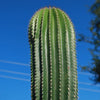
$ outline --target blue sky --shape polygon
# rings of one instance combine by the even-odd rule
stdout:
[[[63,10],[68,14],[72,21],[74,25],[76,34],[76,38],[78,33],[82,33],[86,35],[90,35],[89,28],[90,21],[93,16],[88,12],[89,7],[93,4],[95,0],[1,0],[0,5],[0,54],[0,100],[31,100],[30,81],[30,69],[29,65],[30,61],[30,50],[28,40],[28,26],[30,19],[32,16],[37,10],[46,6],[48,7],[50,6],[54,6],[59,8]],[[98,86],[93,86],[89,85],[94,83],[88,79],[88,78],[93,76],[82,73],[80,73],[80,69],[78,68],[79,94],[79,100],[100,100],[100,87]],[[88,49],[87,49],[90,45],[83,43],[78,43],[77,41],[77,57],[78,65],[88,65],[91,59],[91,56],[88,51]],[[23,73],[27,73],[28,74],[23,74]]]

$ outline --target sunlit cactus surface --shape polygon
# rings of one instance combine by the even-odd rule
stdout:
[[[75,43],[75,35],[73,27],[73,25],[67,14],[66,14],[61,10],[57,8],[53,7],[54,8],[48,7],[50,8],[44,7],[46,8],[41,9],[35,13],[30,22],[29,27],[29,39],[31,51],[31,92],[32,100],[77,100],[78,98],[78,90],[77,73],[77,69]]]

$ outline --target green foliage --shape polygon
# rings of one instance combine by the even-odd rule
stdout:
[[[48,7],[50,8],[44,8],[39,10],[32,18],[29,25],[29,39],[31,51],[31,88],[32,100],[77,100],[78,87],[77,76],[77,65],[76,60],[75,41],[75,35],[72,23],[68,16],[61,10],[57,8],[52,7],[54,8]]]
[[[94,78],[92,80],[97,83],[100,83],[100,0],[96,0],[96,2],[91,6],[90,11],[94,16],[92,20],[91,21],[91,28],[90,26],[91,37],[87,37],[81,34],[80,35],[79,33],[80,37],[79,41],[84,41],[92,45],[93,47],[94,48],[89,48],[89,50],[92,56],[92,61],[91,66],[87,66],[83,67],[83,71],[84,70],[88,71],[94,74]]]

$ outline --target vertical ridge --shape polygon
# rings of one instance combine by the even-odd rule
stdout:
[[[40,33],[41,37],[40,35],[41,41],[41,76],[42,74],[41,79],[41,93],[42,91],[41,96],[42,94],[41,99],[42,100],[43,100],[43,94],[44,96],[43,91],[43,86],[44,88],[43,83],[43,41],[42,34],[43,36],[42,32],[43,20],[44,14],[44,10],[43,8],[43,12],[41,24],[41,35]]]
[[[32,100],[35,100],[35,90],[34,86],[35,76],[34,78],[35,74],[34,71],[35,67],[34,62],[34,47],[33,49],[34,45],[33,47],[34,44],[35,43],[31,44],[30,43],[31,55],[31,94]]]
[[[57,27],[58,33],[57,31],[58,35],[57,33],[58,39],[58,55],[59,61],[58,59],[59,67],[58,65],[59,69],[58,67],[59,71],[59,99],[57,100],[63,100],[62,97],[62,64],[61,51],[61,37],[60,36],[61,32],[60,21],[57,10],[58,9],[54,8],[56,14],[57,20]]]
[[[70,54],[69,50],[70,52],[69,48],[69,44],[68,31],[66,21],[62,12],[60,9],[57,9],[59,14],[60,19],[61,31],[61,41],[62,55],[62,85],[63,83],[62,88],[62,100],[68,100],[66,99],[70,100],[70,97],[68,93],[71,91],[69,91],[70,85]]]
[[[70,37],[70,41],[71,41],[70,45],[71,57],[71,65],[72,69],[71,67],[72,75],[72,83],[71,81],[72,85],[71,87],[73,88],[71,90],[73,95],[72,95],[71,99],[72,97],[72,100],[77,100],[77,94],[76,96],[77,91],[76,93],[77,86],[76,88],[77,81],[77,77],[76,72],[77,74],[77,68],[76,70],[77,67],[76,60],[75,56],[76,58],[75,47],[75,34],[72,23],[71,22],[69,18],[70,24],[69,22],[71,32]]]
[[[50,23],[51,25],[50,20],[50,15],[51,17],[50,13],[50,9],[51,9],[49,6],[48,11],[48,33],[47,31],[48,35],[47,33],[48,46],[48,100],[52,99],[51,98],[50,94],[51,86],[50,79],[51,81],[50,73],[50,69],[51,71],[50,66],[51,68],[50,56],[51,52],[50,54]]]
[[[72,23],[70,23],[70,26],[72,27],[70,27],[72,31],[71,38],[71,50],[72,64],[72,74],[73,72],[72,77],[73,77],[72,88],[73,86],[72,90],[73,96],[72,97],[73,99],[71,100],[77,100],[77,67],[76,58],[76,54],[75,47],[76,49],[75,42],[75,34]]]
[[[51,18],[50,22],[51,20],[50,25],[50,33],[51,31],[50,35],[51,47],[51,55],[52,63],[51,67],[52,77],[52,82],[51,80],[52,86],[52,94],[51,92],[52,96],[52,100],[58,100],[59,96],[58,93],[59,95],[58,84],[59,80],[58,79],[58,71],[59,73],[58,67],[59,63],[58,65],[58,48],[57,50],[58,46],[58,44],[57,40],[58,42],[57,37],[57,20],[56,15],[54,9],[52,9],[51,12]]]
[[[71,58],[71,74],[72,72],[71,78],[72,76],[71,83],[71,94],[74,94],[72,95],[71,96],[71,100],[77,100],[77,86],[78,88],[77,83],[77,67],[76,60],[75,56],[76,58],[75,44],[75,34],[72,23],[67,15],[65,15],[66,19],[66,21],[68,24],[69,29],[70,33],[69,40],[70,38],[70,48],[71,54],[70,52]],[[67,16],[67,17],[66,18],[66,16]]]
[[[50,96],[49,94],[50,92],[50,75],[49,77],[50,73],[50,53],[49,40],[49,9],[47,8],[48,11],[47,12],[48,17],[47,15],[47,22],[48,20],[47,25],[47,34],[46,38],[47,44],[47,59],[48,69],[47,67],[48,75],[48,85],[47,83],[48,87],[48,92],[47,90],[48,94],[48,100],[49,100]]]
[[[64,15],[64,12],[62,11],[65,22],[66,32],[66,40],[65,38],[66,42],[66,46],[67,54],[66,53],[67,61],[66,59],[67,65],[67,72],[68,76],[67,74],[68,78],[68,83],[67,81],[68,86],[67,90],[68,92],[67,94],[68,98],[67,96],[68,100],[71,100],[71,94],[72,96],[71,91],[71,84],[70,86],[71,82],[71,66],[70,53],[70,41],[69,37],[70,31],[69,32],[68,22],[67,24],[66,19]]]
[[[49,41],[50,53],[50,100],[52,100],[52,58],[51,53],[52,55],[51,48],[51,7],[49,7]]]
[[[35,70],[34,68],[35,74],[35,81],[34,79],[35,83],[33,84],[35,84],[34,88],[35,86],[35,100],[39,100],[38,94],[39,96],[39,91],[36,91],[40,88],[38,88],[39,84],[38,86],[39,78],[38,79],[39,75],[39,66],[37,61],[38,51],[37,53],[38,46],[35,45],[39,42],[38,41],[35,36],[36,35],[37,23],[37,17],[36,20],[36,27],[34,37],[34,60]]]
[[[40,100],[40,54],[39,49],[40,51],[39,37],[40,33],[40,29],[41,19],[42,11],[41,9],[38,13],[37,19],[36,22],[36,28],[34,36],[35,37],[34,40],[34,48],[35,50],[34,51],[35,59],[34,60],[36,61],[34,62],[36,67],[35,68],[35,96],[36,100]]]
[[[36,15],[33,17],[32,18],[30,22],[28,33],[29,37],[30,48],[31,52],[31,94],[32,100],[35,100],[35,88],[34,83],[35,85],[35,74],[34,69],[35,71],[34,58],[34,37],[31,35],[35,33],[34,32],[36,29]],[[34,23],[33,24],[33,22],[34,22]]]
[[[40,49],[39,53],[40,51],[40,100],[42,100],[42,80],[43,82],[42,76],[42,72],[43,68],[42,63],[42,57],[41,53],[42,49],[40,48],[42,48],[41,43],[41,36],[42,24],[43,20],[42,22],[43,18],[43,13],[45,12],[42,12],[42,13],[41,17],[42,15],[41,19],[40,32],[39,39]]]
[[[42,72],[43,84],[42,89],[43,87],[42,94],[43,92],[42,96],[42,99],[44,100],[48,100],[48,88],[49,90],[48,85],[48,49],[47,51],[48,47],[48,42],[47,44],[48,40],[47,42],[47,36],[48,32],[47,34],[48,28],[48,23],[47,25],[48,19],[48,8],[44,8],[43,20],[42,25],[41,36],[41,38],[42,42],[41,40],[42,44],[42,52],[41,50],[42,55],[42,59],[43,71]]]

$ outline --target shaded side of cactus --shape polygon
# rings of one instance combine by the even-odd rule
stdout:
[[[75,34],[72,23],[68,16],[61,10],[57,8],[53,7],[54,8],[48,7],[50,8],[44,8],[39,10],[32,18],[29,25],[29,39],[31,51],[31,88],[32,100],[77,100],[78,87],[77,76],[77,69],[75,43]]]

